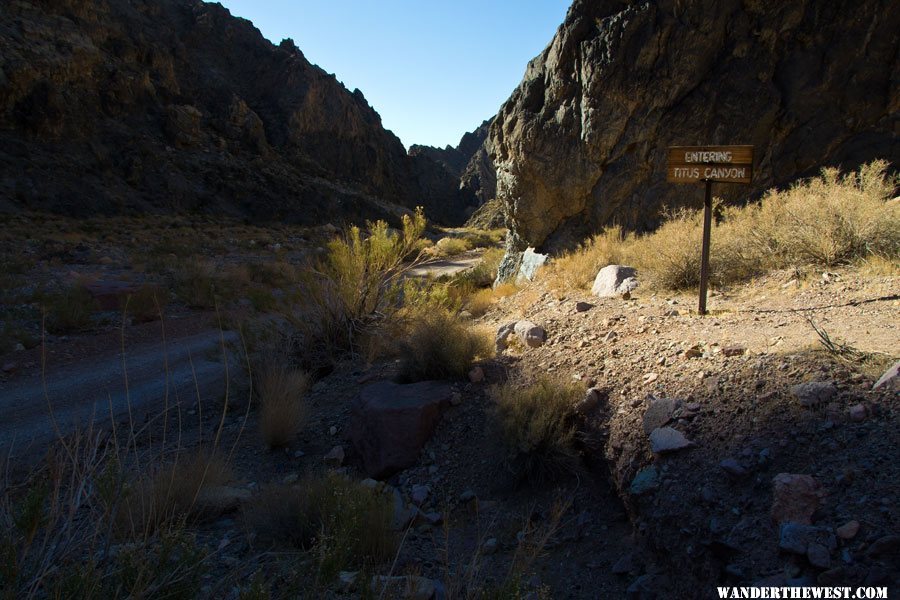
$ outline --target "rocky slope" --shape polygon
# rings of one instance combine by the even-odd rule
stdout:
[[[463,135],[457,147],[447,146],[443,149],[428,146],[414,145],[410,147],[410,156],[427,157],[441,164],[451,174],[459,180],[459,189],[467,195],[474,195],[480,205],[496,197],[496,170],[490,156],[488,137],[493,118],[485,121],[476,129]]]
[[[428,158],[408,156],[398,138],[383,128],[379,117],[358,89],[350,93],[334,76],[309,63],[290,39],[273,46],[246,20],[232,17],[222,6],[191,0],[45,0],[2,4],[0,14],[0,210],[40,209],[75,214],[191,210],[308,222],[395,215],[399,206],[424,205],[431,218],[448,223],[461,221],[466,204],[475,204],[474,196],[458,189],[458,180]]]
[[[552,251],[579,242],[584,235],[611,223],[639,229],[656,225],[662,207],[700,203],[700,188],[665,183],[666,146],[674,145],[715,144],[754,144],[755,152],[754,183],[750,186],[716,185],[715,193],[729,200],[745,199],[833,164],[848,169],[875,158],[900,159],[897,131],[900,96],[897,86],[899,13],[885,0],[821,3],[807,1],[766,3],[731,0],[637,2],[576,0],[550,46],[529,64],[523,82],[502,107],[491,128],[489,144],[497,168],[498,196],[508,206],[511,250],[519,251],[530,245]]]

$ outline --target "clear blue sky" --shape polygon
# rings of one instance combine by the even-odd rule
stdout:
[[[358,87],[381,116],[384,126],[394,132],[404,144],[456,145],[462,135],[493,115],[522,79],[527,62],[546,48],[564,17],[571,0],[271,0],[220,0],[235,15],[251,20],[265,37],[276,43],[290,36],[309,60],[335,76],[351,91]]]

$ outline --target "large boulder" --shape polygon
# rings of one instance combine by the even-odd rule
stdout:
[[[528,65],[522,82],[503,106],[491,127],[489,147],[497,170],[497,196],[505,205],[511,253],[520,253],[530,246],[544,252],[572,247],[603,227],[616,224],[628,229],[648,229],[659,223],[665,209],[696,205],[702,188],[666,183],[667,146],[701,144],[751,144],[756,147],[752,185],[717,184],[715,194],[728,201],[741,200],[836,165],[846,170],[879,157],[894,160],[900,154],[896,84],[891,82],[900,67],[900,10],[887,10],[884,0],[837,0],[826,3],[809,0],[782,2],[698,0],[694,1],[625,2],[618,0],[574,0],[550,45]]]
[[[528,248],[523,254],[519,269],[519,273],[517,277],[517,283],[521,284],[527,281],[533,281],[539,268],[545,264],[548,258],[547,254],[541,254],[534,251],[534,248]]]
[[[445,408],[450,405],[452,394],[451,386],[445,382],[427,381],[404,385],[382,380],[362,388],[352,408],[349,436],[353,449],[360,458],[365,472],[372,478],[383,479],[416,463],[420,451],[432,434]]]
[[[617,265],[608,265],[600,270],[595,278],[592,288],[592,293],[599,297],[613,297],[626,295],[638,287],[638,282],[636,277],[637,271],[633,267]]]

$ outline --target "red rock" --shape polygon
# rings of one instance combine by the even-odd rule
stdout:
[[[773,480],[773,501],[771,509],[771,517],[777,524],[789,522],[809,525],[814,512],[818,509],[822,491],[817,481],[811,475],[799,474],[779,473]]]
[[[844,525],[837,528],[836,532],[839,538],[846,540],[854,538],[857,534],[860,528],[860,523],[854,519]]]
[[[432,434],[445,408],[451,403],[452,391],[448,383],[429,381],[403,385],[387,381],[381,381],[362,388],[352,407],[349,438],[355,452],[361,457],[366,475],[381,480],[416,463],[420,451]]]

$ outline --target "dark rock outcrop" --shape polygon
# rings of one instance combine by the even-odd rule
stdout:
[[[223,6],[192,0],[37,0],[0,5],[0,210],[42,209],[78,215],[125,212],[201,211],[255,218],[313,222],[396,216],[401,210],[423,204],[430,218],[449,223],[461,222],[474,197],[459,189],[458,179],[427,159],[409,156],[398,138],[382,127],[381,119],[358,90],[349,93],[334,76],[309,63],[290,39],[275,47],[248,21],[233,17]]]
[[[838,1],[834,2],[731,0],[628,2],[620,0],[575,0],[551,44],[529,64],[523,81],[501,109],[492,126],[488,145],[497,168],[498,196],[504,204],[510,231],[507,274],[514,275],[516,255],[530,245],[546,252],[569,247],[611,222],[639,231],[657,226],[662,207],[699,203],[703,192],[690,186],[667,184],[664,178],[667,145],[748,144],[755,145],[755,178],[752,186],[716,185],[715,194],[737,202],[833,165],[848,169],[875,158],[900,159],[900,89],[897,85],[900,13],[890,0]]]
[[[440,164],[459,181],[459,188],[467,198],[474,196],[480,205],[496,197],[496,171],[490,156],[488,145],[490,127],[493,119],[485,120],[477,129],[463,135],[457,147],[447,146],[443,149],[428,146],[414,145],[410,147],[409,154],[418,157],[426,157]]]

